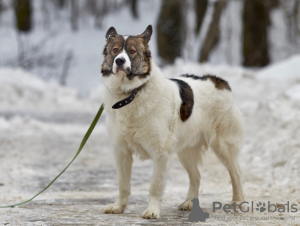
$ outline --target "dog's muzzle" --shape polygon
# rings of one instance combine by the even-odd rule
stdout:
[[[115,61],[117,65],[117,66],[121,67],[125,64],[126,60],[122,57],[121,58],[117,58]]]
[[[115,61],[115,62],[117,66],[117,72],[120,71],[124,71],[127,76],[130,76],[132,73],[131,69],[129,68],[131,67],[128,67],[124,68],[126,62],[125,58],[121,57],[119,59],[118,57]]]

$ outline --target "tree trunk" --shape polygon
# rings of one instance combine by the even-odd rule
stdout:
[[[50,17],[48,8],[48,4],[47,6],[48,2],[46,1],[42,1],[42,5],[43,19],[43,25],[45,30],[48,30],[50,26]]]
[[[60,9],[61,7],[61,9],[65,7],[65,0],[57,0],[57,2]]]
[[[97,11],[98,7],[96,0],[85,0],[85,6],[88,12],[92,14],[93,15],[95,15]]]
[[[300,37],[300,18],[299,14],[300,10],[300,1],[298,0],[297,0],[294,5],[293,17],[295,25],[295,29],[298,37]]]
[[[207,9],[208,1],[209,0],[195,0],[195,4],[196,18],[196,24],[195,33],[198,34],[199,34],[204,18]]]
[[[220,34],[219,27],[221,15],[223,10],[226,6],[228,1],[226,0],[219,0],[221,1],[216,1],[214,4],[214,11],[212,20],[208,31],[201,50],[199,58],[200,62],[207,62],[209,58],[209,56],[211,52],[217,44],[218,43]]]
[[[66,1],[64,0],[52,0],[56,8],[61,9],[63,9],[66,5]]]
[[[139,15],[138,17],[138,0],[130,0],[131,6],[131,11],[134,19],[138,19]]]
[[[96,2],[95,11],[95,27],[99,29],[101,29],[103,25],[103,19],[108,12],[109,11],[108,6],[108,0],[103,0],[100,2]]]
[[[173,63],[176,58],[181,56],[181,49],[184,43],[184,35],[185,27],[183,17],[183,8],[186,1],[180,0],[163,0],[162,3],[161,8],[156,27],[157,29],[158,55],[167,63]]]
[[[31,0],[15,0],[14,11],[15,9],[16,26],[19,31],[28,32],[30,31],[32,26],[31,15],[32,10],[31,9]]]
[[[70,21],[71,23],[71,27],[73,31],[77,31],[78,29],[78,25],[79,11],[78,0],[72,0],[70,1],[71,5],[71,19],[70,17],[71,21]]]
[[[271,8],[272,9],[277,8],[281,5],[280,4],[279,0],[265,0],[267,5],[267,7]]]
[[[70,65],[73,57],[73,55],[72,51],[69,51],[66,56],[64,60],[62,74],[60,80],[60,84],[63,86],[67,85],[66,84],[67,79]]]
[[[270,22],[269,19],[269,14],[270,8],[265,5],[266,2],[259,0],[244,0],[243,21],[243,66],[264,66],[269,64],[269,54],[268,37],[268,33],[267,29]]]

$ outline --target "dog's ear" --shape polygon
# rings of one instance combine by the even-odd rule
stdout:
[[[151,37],[152,33],[152,27],[150,24],[146,29],[140,36],[141,37],[145,40],[146,43],[148,43]]]
[[[114,27],[110,27],[107,32],[105,37],[106,37],[107,40],[110,38],[115,36],[118,35],[116,29]]]

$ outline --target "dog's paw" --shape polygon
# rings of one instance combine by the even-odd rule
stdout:
[[[160,210],[155,208],[149,208],[145,210],[142,215],[142,218],[147,219],[155,219],[159,218],[160,214]]]
[[[178,207],[178,211],[179,210],[191,211],[192,210],[193,204],[191,200],[191,199],[187,201],[183,204]]]
[[[104,213],[107,214],[120,214],[124,212],[126,205],[108,204],[110,205],[107,205],[104,209]]]
[[[239,209],[243,211],[247,211],[247,208],[245,203],[242,204],[243,201],[231,201],[231,206],[234,207],[234,202],[235,204],[237,209]]]

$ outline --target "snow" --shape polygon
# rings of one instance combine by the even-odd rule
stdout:
[[[112,13],[108,14],[104,17],[102,22],[103,26],[99,29],[95,29],[95,24],[90,15],[79,20],[79,30],[75,32],[71,30],[69,22],[69,12],[56,10],[52,4],[48,4],[54,8],[49,9],[49,22],[47,26],[43,24],[45,20],[45,16],[39,5],[40,1],[34,1],[33,5],[37,8],[34,12],[33,21],[34,19],[34,27],[32,32],[28,34],[20,34],[13,30],[14,24],[12,10],[3,11],[3,16],[0,17],[0,35],[1,39],[0,46],[0,66],[5,66],[9,65],[16,66],[18,55],[18,38],[22,40],[26,45],[27,52],[38,43],[43,43],[36,52],[31,52],[33,58],[37,54],[48,56],[52,54],[60,62],[54,67],[36,67],[29,69],[32,73],[39,76],[45,80],[54,80],[58,81],[62,72],[62,63],[67,53],[71,52],[73,56],[69,70],[67,81],[68,86],[74,87],[79,91],[81,95],[86,96],[100,81],[99,77],[101,65],[103,58],[102,52],[106,42],[105,36],[108,29],[113,25],[119,34],[141,34],[149,24],[155,25],[161,2],[157,0],[153,1],[139,1],[139,7],[142,13],[138,20],[134,19],[131,14],[129,7],[124,7],[117,9]],[[152,55],[157,58],[156,39],[154,34],[151,39],[152,41],[150,48]],[[111,4],[115,4],[112,0]]]
[[[274,79],[282,81],[283,80],[289,80],[296,79],[300,80],[300,55],[294,55],[274,65],[271,65],[264,68],[257,73],[258,78],[265,79]]]
[[[73,156],[83,136],[101,103],[100,85],[93,89],[86,98],[81,98],[74,88],[60,86],[50,82],[46,82],[33,75],[18,69],[0,68],[0,159],[0,195],[1,205],[20,201],[32,196],[54,178]],[[177,59],[174,65],[163,68],[164,74],[168,77],[174,77],[184,73],[192,73],[198,75],[215,74],[229,81],[236,103],[242,110],[245,120],[245,136],[244,145],[239,156],[245,197],[252,201],[270,201],[274,203],[286,203],[286,201],[300,205],[299,195],[300,173],[300,82],[299,75],[300,55],[295,56],[261,70],[248,70],[237,66],[200,64]],[[132,194],[128,208],[123,216],[103,215],[102,208],[107,204],[114,201],[117,191],[117,181],[111,147],[103,121],[105,113],[92,135],[84,150],[67,172],[47,191],[30,204],[23,207],[1,211],[0,222],[18,225],[35,220],[36,225],[51,224],[95,224],[99,225],[112,224],[117,220],[126,224],[140,225],[149,221],[140,219],[140,214],[146,206],[152,167],[151,161],[142,162],[137,159],[134,164],[132,179]],[[201,168],[200,204],[212,217],[211,202],[218,200],[229,204],[231,197],[231,187],[229,177],[225,169],[212,153],[208,152]],[[188,177],[178,161],[174,156],[170,170],[162,206],[163,219],[151,222],[155,224],[175,224],[182,220],[176,208],[184,199],[187,189]],[[284,213],[284,217],[295,216],[295,219],[285,223],[298,224],[300,220],[299,211],[295,214]],[[258,225],[280,224],[280,221],[252,221],[251,225]],[[224,222],[211,218],[206,221],[212,225],[220,224],[229,225],[233,222]],[[235,221],[239,224],[246,223],[251,221]],[[275,213],[271,216],[281,216]],[[22,219],[15,216],[24,216]]]
[[[300,84],[296,85],[290,88],[286,93],[287,96],[291,99],[300,100]]]
[[[88,110],[88,104],[84,99],[84,102],[75,88],[67,87],[60,87],[57,83],[53,82],[46,83],[46,82],[33,75],[19,69],[5,68],[1,68],[0,73],[0,95],[1,111],[15,111],[20,110],[35,111],[39,110],[40,111],[63,110],[76,110],[84,111],[84,109]]]
[[[85,96],[100,83],[99,76],[101,63],[103,59],[102,53],[105,42],[105,35],[110,26],[114,26],[119,34],[141,34],[149,24],[153,24],[154,32],[151,38],[150,49],[153,57],[158,61],[157,39],[155,29],[160,9],[161,1],[157,0],[149,1],[144,0],[138,2],[139,19],[134,19],[131,14],[129,7],[119,7],[125,1],[109,1],[111,4],[117,6],[115,10],[107,14],[103,19],[101,28],[95,30],[95,23],[94,18],[90,15],[80,18],[79,23],[79,29],[75,32],[71,30],[69,21],[70,13],[68,8],[62,10],[58,10],[51,4],[46,4],[48,8],[47,15],[41,9],[42,1],[34,1],[33,5],[35,8],[33,17],[34,25],[32,32],[28,34],[19,34],[14,29],[13,10],[7,10],[2,12],[0,19],[0,35],[1,39],[0,46],[0,66],[17,66],[18,53],[19,49],[17,40],[23,40],[24,47],[27,52],[32,58],[41,56],[54,55],[54,58],[59,61],[55,67],[47,67],[41,66],[30,69],[31,73],[39,76],[45,80],[53,80],[58,81],[62,73],[63,63],[67,53],[71,52],[73,56],[67,78],[67,85],[76,88],[81,95]],[[220,23],[221,36],[219,45],[212,51],[208,63],[216,65],[222,63],[238,66],[242,64],[242,47],[241,43],[242,31],[242,21],[235,18],[241,18],[241,13],[243,9],[241,1],[230,1],[222,14],[223,18]],[[283,10],[274,9],[271,16],[272,22],[269,35],[270,41],[270,54],[272,62],[276,62],[285,58],[293,53],[295,54],[300,51],[299,40],[292,41],[290,40]],[[187,41],[183,50],[183,56],[186,60],[193,61],[198,61],[200,49],[212,18],[214,1],[209,1],[209,3],[200,34],[197,37],[193,32],[195,22],[194,1],[188,1],[189,3],[185,13],[187,17],[189,35],[187,35]],[[39,43],[42,43],[35,52],[31,49]],[[79,1],[81,5],[85,1]],[[5,4],[10,4],[8,0]]]

